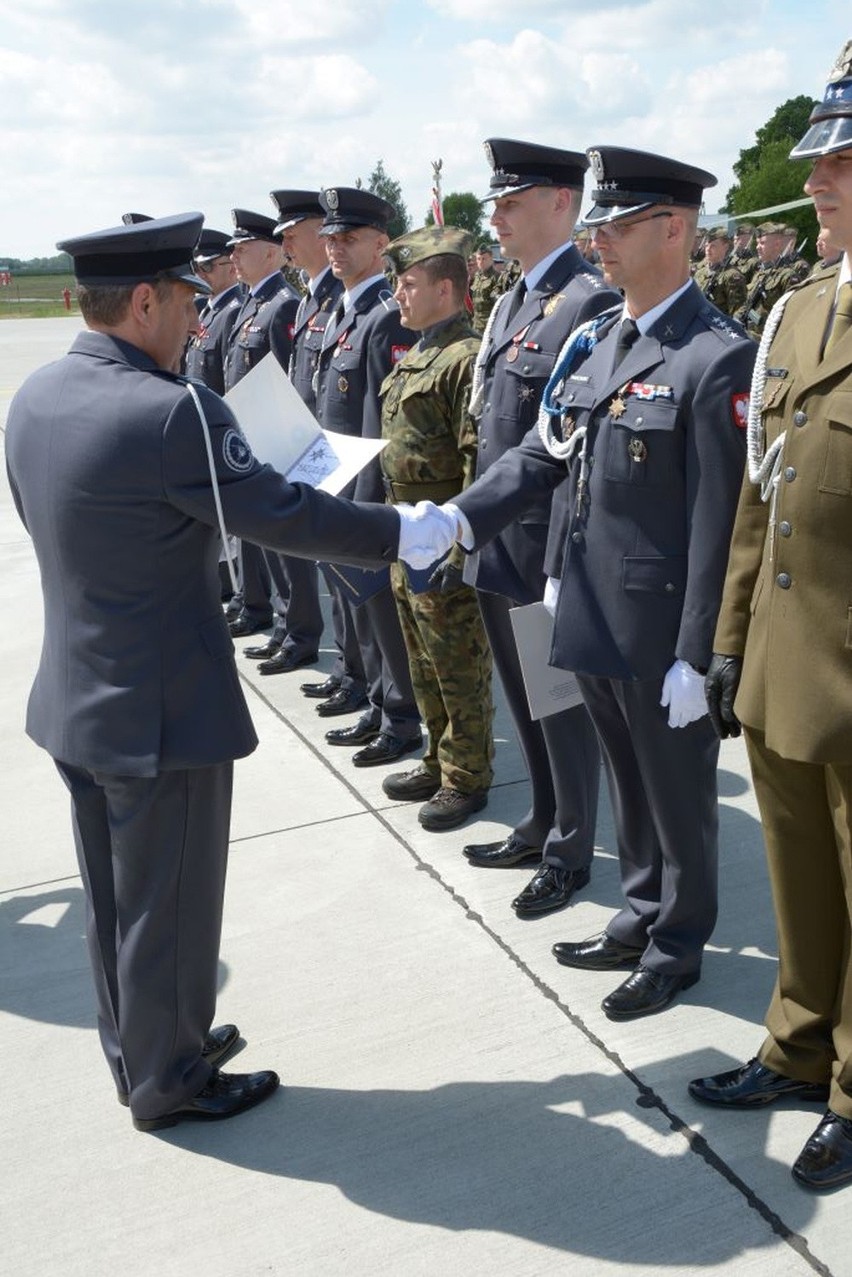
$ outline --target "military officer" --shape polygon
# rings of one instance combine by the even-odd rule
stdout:
[[[702,951],[715,923],[717,890],[717,737],[708,718],[703,689],[745,451],[744,425],[754,348],[740,329],[706,300],[689,276],[689,255],[704,189],[716,181],[711,174],[671,159],[615,147],[597,147],[588,152],[597,185],[588,215],[607,282],[624,289],[624,302],[576,331],[564,346],[543,396],[539,425],[447,507],[451,517],[460,516],[463,544],[479,548],[545,493],[555,489],[544,567],[549,579],[545,602],[556,609],[551,664],[575,672],[600,739],[612,800],[625,905],[602,934],[583,942],[560,942],[553,951],[563,965],[584,969],[635,969],[602,1003],[606,1016],[621,1020],[659,1012],[700,978]]]
[[[477,450],[476,431],[468,412],[471,377],[480,342],[465,314],[466,266],[470,235],[455,228],[431,226],[396,239],[388,248],[397,278],[396,297],[405,327],[420,332],[420,340],[394,367],[382,383],[382,435],[389,441],[380,458],[389,501],[441,501],[456,494],[472,478]],[[428,730],[426,752],[418,769],[386,777],[382,788],[390,798],[425,801],[418,814],[420,824],[431,831],[456,828],[485,805],[493,774],[491,657],[474,589],[462,582],[462,548],[455,547],[423,589],[415,588],[401,564],[393,564],[391,574],[418,707]]]
[[[325,429],[370,438],[381,438],[380,387],[386,375],[411,346],[414,336],[403,326],[383,270],[383,256],[389,241],[386,229],[394,207],[376,194],[356,188],[337,187],[321,190],[319,198],[325,213],[321,230],[333,275],[342,281],[344,291],[323,334],[315,378],[317,418]],[[367,704],[354,726],[327,731],[325,740],[336,746],[359,747],[352,760],[357,767],[382,765],[417,749],[422,743],[420,721],[397,611],[389,580],[356,607],[340,589],[332,586],[343,625],[341,658],[354,686],[368,687]],[[361,470],[353,488],[358,499],[380,500],[385,494],[377,460]],[[349,712],[360,705],[360,694],[343,685],[317,707],[320,716]]]
[[[492,245],[488,241],[481,243],[476,251],[476,271],[470,282],[470,291],[473,307],[473,327],[480,335],[484,332],[490,314],[501,291],[499,274],[495,267]]]
[[[120,1098],[141,1130],[233,1116],[269,1097],[279,1083],[275,1072],[226,1075],[216,1068],[240,1036],[234,1025],[209,1031],[214,1010],[234,759],[251,754],[257,742],[234,664],[233,647],[218,599],[216,487],[229,529],[257,543],[368,564],[390,561],[421,534],[417,522],[385,504],[368,510],[297,485],[255,460],[224,400],[173,372],[189,335],[198,330],[194,293],[208,290],[190,262],[203,217],[191,213],[84,235],[57,245],[72,256],[81,310],[89,330],[77,336],[69,354],[30,376],[11,404],[6,432],[6,457],[13,498],[38,555],[45,609],[45,640],[27,711],[27,733],[51,754],[71,794],[74,835],[87,902],[87,936],[95,980],[101,1042]]]
[[[731,246],[731,239],[725,227],[714,227],[707,232],[704,245],[704,260],[695,271],[693,278],[706,297],[725,314],[732,316],[740,309],[746,300],[747,290],[746,281],[735,266],[729,264],[728,256]]]
[[[751,279],[746,300],[737,312],[736,317],[747,329],[751,337],[759,339],[770,310],[782,295],[806,277],[810,269],[807,263],[788,257],[785,253],[789,238],[787,229],[782,223],[766,222],[757,227],[757,253],[759,265]]]
[[[722,1107],[759,1109],[778,1099],[827,1102],[828,1108],[791,1169],[796,1180],[807,1189],[825,1189],[852,1182],[852,769],[852,645],[849,622],[852,575],[849,515],[852,487],[852,43],[848,42],[830,75],[823,101],[811,113],[809,128],[790,156],[814,162],[805,186],[830,247],[844,252],[840,266],[798,287],[772,314],[764,335],[749,424],[749,464],[741,495],[707,687],[708,699],[722,735],[737,735],[742,722],[764,833],[778,934],[778,977],[766,1017],[767,1034],[755,1059],[734,1070],[690,1083],[693,1097]]]
[[[220,395],[225,393],[224,363],[231,331],[242,302],[242,288],[236,277],[229,246],[229,236],[224,232],[203,228],[193,256],[197,271],[212,291],[205,299],[199,315],[199,331],[190,338],[185,357],[185,372],[187,376],[199,380]]]
[[[494,202],[491,222],[504,254],[519,259],[521,278],[495,309],[479,354],[473,410],[478,422],[477,476],[485,475],[535,422],[542,392],[561,345],[574,328],[612,304],[619,295],[605,286],[599,271],[585,262],[571,241],[580,207],[587,156],[512,139],[492,138],[485,145],[492,172],[487,200]],[[550,509],[549,493],[465,564],[465,579],[477,587],[484,622],[531,784],[532,805],[505,839],[463,848],[472,866],[502,868],[533,862],[539,865],[532,880],[512,902],[518,916],[537,917],[567,906],[577,889],[588,883],[593,851],[601,759],[592,722],[582,704],[538,720],[532,720],[509,614],[515,606],[541,601],[545,586],[544,555]]]

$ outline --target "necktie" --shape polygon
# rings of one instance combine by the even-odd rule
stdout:
[[[524,280],[520,280],[515,286],[511,293],[506,312],[506,326],[510,325],[512,320],[522,306],[527,294],[526,284]]]
[[[836,345],[852,327],[852,283],[843,284],[839,291],[833,319],[824,348],[824,357],[829,355]]]
[[[617,368],[639,336],[639,331],[635,321],[629,318],[623,320],[618,336],[614,353],[613,372]]]

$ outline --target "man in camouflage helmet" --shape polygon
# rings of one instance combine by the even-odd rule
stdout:
[[[789,233],[785,224],[774,222],[764,222],[757,229],[757,253],[760,265],[752,278],[746,300],[735,316],[747,329],[750,336],[758,340],[770,311],[781,296],[807,277],[810,268],[806,261],[790,258],[786,251],[789,240]]]
[[[382,437],[389,441],[380,456],[389,502],[442,501],[459,492],[472,478],[477,448],[476,430],[468,411],[471,381],[479,340],[464,311],[468,233],[451,227],[427,227],[398,238],[387,249],[398,279],[395,296],[404,326],[420,333],[420,339],[394,367],[382,384]],[[474,589],[462,582],[462,548],[456,545],[427,581],[418,582],[401,563],[392,566],[392,583],[410,663],[415,698],[428,732],[427,750],[418,768],[386,777],[383,791],[393,799],[426,800],[418,815],[421,826],[432,831],[455,828],[484,806],[492,778],[492,741],[491,656]]]
[[[501,277],[494,264],[493,248],[489,242],[483,242],[476,251],[476,271],[470,283],[470,293],[473,304],[473,314],[472,321],[474,329],[479,333],[483,333],[492,309],[501,291]]]
[[[708,231],[705,239],[704,260],[695,271],[694,278],[697,285],[711,302],[730,317],[745,304],[747,292],[746,281],[737,269],[729,263],[728,256],[732,241],[725,227],[716,227]]]

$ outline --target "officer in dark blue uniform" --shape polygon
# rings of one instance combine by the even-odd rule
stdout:
[[[232,260],[228,234],[204,227],[195,251],[194,260],[197,272],[211,290],[210,295],[204,298],[199,315],[199,331],[191,337],[186,351],[184,369],[187,376],[200,381],[220,395],[225,393],[224,364],[231,332],[243,300],[242,287],[237,280]]]
[[[621,1020],[660,1011],[700,977],[702,951],[717,918],[717,738],[709,720],[703,691],[745,455],[745,423],[755,347],[739,326],[711,305],[689,277],[689,255],[704,188],[715,183],[712,175],[667,158],[603,146],[588,153],[596,182],[595,205],[587,217],[607,282],[624,289],[625,302],[571,336],[544,393],[539,425],[456,500],[480,546],[528,508],[531,500],[555,490],[544,567],[549,580],[544,602],[556,605],[552,665],[575,671],[602,745],[613,808],[625,905],[600,936],[554,947],[559,962],[584,969],[636,968],[602,1004],[608,1017]],[[551,429],[549,406],[562,423]]]
[[[486,329],[475,376],[473,406],[479,430],[476,476],[486,474],[507,450],[519,443],[536,419],[542,392],[559,349],[572,329],[613,304],[619,295],[605,286],[599,271],[585,261],[572,242],[588,162],[585,155],[509,139],[493,138],[484,145],[493,171],[487,200],[495,202],[491,222],[505,256],[520,261],[521,278],[499,302]],[[588,882],[593,853],[600,769],[598,742],[587,711],[582,704],[536,721],[531,719],[509,613],[513,607],[542,600],[546,579],[543,564],[551,501],[547,494],[466,564],[465,579],[477,587],[482,615],[530,779],[532,806],[505,840],[463,848],[471,864],[502,868],[539,860],[539,868],[529,884],[512,903],[519,917],[537,917],[567,906],[576,890]]]
[[[315,381],[318,420],[325,429],[376,439],[381,437],[381,384],[395,362],[407,352],[415,336],[403,327],[383,270],[382,254],[388,243],[387,228],[394,207],[373,193],[353,188],[330,188],[319,193],[325,215],[322,228],[332,272],[344,284],[344,292],[324,332]],[[363,747],[352,757],[356,767],[384,764],[418,748],[422,740],[419,714],[412,689],[407,655],[389,582],[363,604],[354,608],[340,590],[336,590],[338,610],[343,622],[342,647],[345,682],[317,708],[321,716],[350,711],[359,704],[364,679],[368,690],[368,704],[355,726],[329,731],[325,738],[334,745]],[[377,459],[361,471],[353,486],[357,499],[373,501],[385,498],[381,471]]]
[[[57,245],[73,258],[81,310],[90,329],[77,337],[68,356],[32,374],[11,403],[6,435],[7,466],[16,506],[33,539],[41,573],[45,612],[44,645],[27,712],[27,732],[52,755],[71,793],[74,835],[88,906],[87,939],[95,978],[102,1045],[120,1096],[140,1129],[158,1129],[184,1119],[229,1118],[268,1097],[279,1083],[274,1072],[226,1075],[215,1068],[239,1036],[233,1025],[209,1033],[215,1002],[234,759],[252,753],[257,741],[233,661],[233,647],[219,601],[216,483],[228,529],[255,542],[304,554],[372,564],[395,559],[405,513],[385,505],[368,510],[289,482],[253,457],[226,402],[175,373],[188,336],[198,329],[194,294],[207,288],[190,265],[202,214],[187,214],[95,233]]]

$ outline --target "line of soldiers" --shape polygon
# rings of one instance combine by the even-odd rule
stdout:
[[[797,249],[797,228],[774,222],[764,222],[755,229],[751,223],[741,223],[732,236],[725,226],[698,233],[693,251],[693,278],[705,294],[720,310],[739,321],[755,340],[759,340],[770,311],[780,297],[810,274],[811,266]],[[756,250],[752,245],[752,235],[756,237]]]

